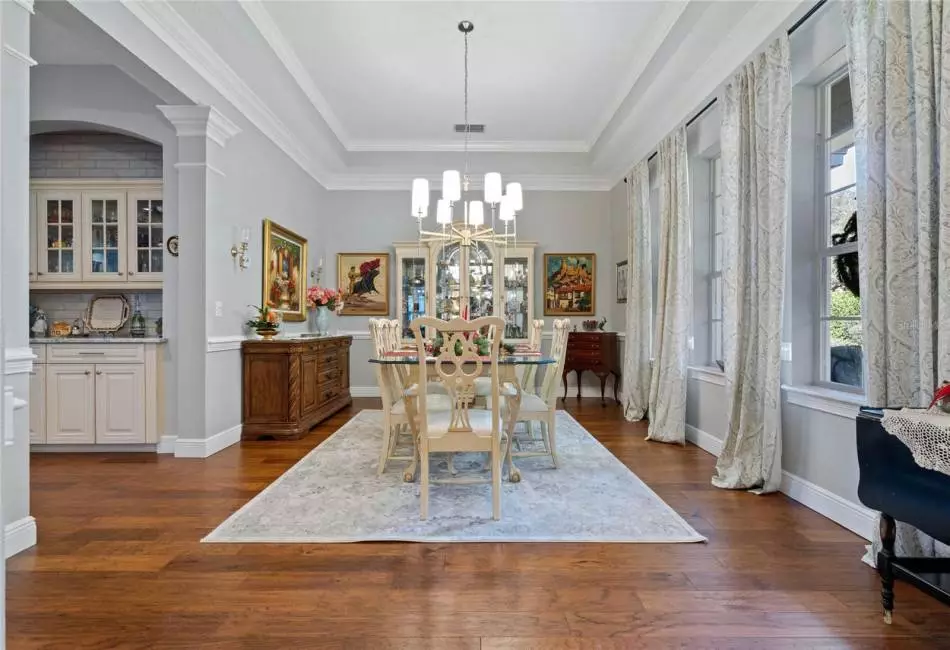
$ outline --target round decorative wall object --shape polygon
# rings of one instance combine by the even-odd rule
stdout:
[[[168,252],[173,256],[177,257],[179,253],[179,239],[178,235],[174,235],[168,238],[166,245]]]

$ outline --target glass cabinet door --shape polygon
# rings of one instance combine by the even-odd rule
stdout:
[[[493,315],[494,311],[495,268],[492,251],[484,244],[479,242],[467,248],[468,257],[467,261],[468,273],[469,303],[468,318],[473,319]]]
[[[513,255],[509,254],[504,256],[503,279],[503,305],[505,324],[505,331],[504,338],[509,339],[524,339],[529,337],[531,297],[529,293],[529,276],[531,269],[529,256],[525,255]]]
[[[427,275],[425,257],[400,257],[400,300],[399,313],[403,338],[412,338],[412,333],[410,327],[411,322],[415,319],[426,315],[427,294],[426,289]]]
[[[448,246],[434,248],[433,257],[436,270],[436,283],[434,297],[435,304],[433,310],[435,317],[446,320],[461,316],[462,278],[461,272],[462,266],[461,258],[462,250],[458,243]]]
[[[81,277],[81,268],[79,258],[81,235],[79,214],[81,209],[81,196],[77,193],[41,192],[37,196],[37,274],[36,281],[44,282],[80,281]]]
[[[164,261],[164,226],[163,203],[161,194],[157,192],[131,192],[129,196],[129,236],[128,247],[129,253],[128,272],[130,281],[153,281],[162,279]]]
[[[84,251],[83,280],[113,280],[125,279],[124,249],[125,229],[125,197],[121,194],[90,193],[84,193],[84,216],[86,245]]]

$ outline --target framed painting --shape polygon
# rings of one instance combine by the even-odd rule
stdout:
[[[299,235],[265,218],[263,226],[263,290],[262,303],[279,312],[283,321],[306,321],[306,286],[307,240]]]
[[[341,315],[360,316],[389,316],[389,253],[337,253],[338,270],[337,279],[344,296],[344,304]]]
[[[617,263],[616,276],[616,301],[619,305],[627,302],[628,276],[629,268],[627,259]]]
[[[544,258],[544,316],[594,316],[596,307],[595,297],[596,277],[596,253],[545,253]]]

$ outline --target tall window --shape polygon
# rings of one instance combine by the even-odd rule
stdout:
[[[722,243],[721,157],[716,157],[710,163],[711,184],[712,194],[710,204],[710,227],[712,247],[711,255],[712,263],[709,277],[710,315],[710,366],[718,365],[722,370],[723,354],[723,328]]]
[[[858,281],[856,178],[853,115],[849,77],[845,72],[833,77],[822,87],[822,103],[820,132],[824,143],[821,164],[823,184],[820,234],[821,300],[819,331],[819,381],[846,387],[861,388],[863,384],[863,336],[861,326],[861,304]]]

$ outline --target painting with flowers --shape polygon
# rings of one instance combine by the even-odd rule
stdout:
[[[344,307],[340,313],[344,315],[377,316],[385,316],[389,314],[389,253],[339,253],[337,257],[338,261],[338,282],[343,292]]]

